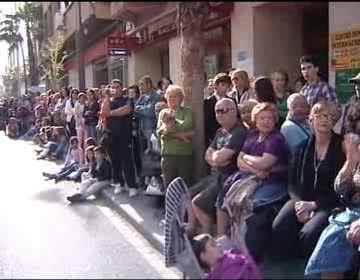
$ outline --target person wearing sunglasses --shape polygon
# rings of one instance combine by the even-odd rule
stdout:
[[[192,211],[189,211],[189,232],[194,233],[196,229],[197,219],[202,226],[204,232],[211,233],[213,223],[214,225],[216,220],[218,225],[222,225],[223,221],[223,217],[222,212],[217,211],[215,204],[219,193],[227,177],[236,171],[236,158],[243,146],[248,130],[238,121],[237,114],[237,107],[234,101],[229,98],[223,98],[216,103],[215,108],[216,119],[221,126],[217,131],[213,141],[208,148],[205,155],[205,159],[212,169],[212,171],[210,175],[202,179],[196,184],[190,188],[190,193],[193,198],[192,203]]]
[[[231,79],[226,73],[220,73],[215,76],[214,81],[214,94],[210,97],[204,100],[204,117],[205,125],[204,123],[205,129],[205,145],[208,146],[214,138],[216,131],[221,127],[216,118],[214,110],[216,102],[221,99],[226,97],[231,85]]]

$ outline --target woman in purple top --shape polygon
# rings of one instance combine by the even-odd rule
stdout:
[[[263,254],[265,244],[267,243],[267,237],[271,228],[272,219],[275,218],[276,213],[273,213],[274,206],[287,197],[287,167],[289,155],[289,150],[286,141],[281,133],[277,130],[276,125],[278,118],[276,105],[268,102],[263,102],[256,105],[252,111],[252,120],[255,124],[255,129],[249,132],[244,144],[243,148],[238,157],[237,164],[239,169],[236,173],[229,177],[225,183],[223,192],[219,197],[218,206],[222,205],[222,199],[231,185],[238,179],[254,174],[261,179],[261,185],[258,186],[251,198],[255,210],[247,221],[246,245],[253,256],[257,259]]]

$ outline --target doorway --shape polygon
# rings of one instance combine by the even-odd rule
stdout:
[[[318,3],[314,5],[309,5],[308,7],[304,7],[303,14],[303,44],[304,54],[309,54],[313,55],[318,59],[320,71],[319,72],[321,79],[328,82],[328,78],[329,66],[328,67],[329,52],[328,48],[329,44],[329,13],[328,2]]]

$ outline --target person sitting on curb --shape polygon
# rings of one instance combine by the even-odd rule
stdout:
[[[71,196],[67,196],[67,200],[71,202],[78,202],[85,201],[89,197],[98,193],[103,189],[108,186],[110,186],[111,180],[112,169],[110,161],[106,158],[106,154],[105,149],[101,146],[99,146],[94,149],[95,155],[96,160],[91,168],[91,178],[82,182],[79,192]]]
[[[70,145],[67,157],[63,167],[60,171],[59,173],[55,174],[43,173],[43,176],[47,177],[49,179],[55,179],[55,183],[56,183],[62,180],[67,176],[78,169],[79,165],[83,164],[84,160],[84,154],[82,149],[81,147],[80,149],[78,137],[74,136],[70,139]]]

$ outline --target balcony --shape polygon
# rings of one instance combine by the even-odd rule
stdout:
[[[168,2],[111,2],[111,17],[118,18],[124,21],[134,22],[132,23],[140,24],[150,18],[155,16],[163,11],[170,6],[174,5],[174,3]]]
[[[69,38],[78,28],[78,8],[80,3],[81,7],[81,22],[83,23],[87,21],[88,19],[93,17],[97,19],[111,20],[111,14],[110,3],[106,2],[70,2],[72,3],[66,7],[64,14],[65,40]]]

